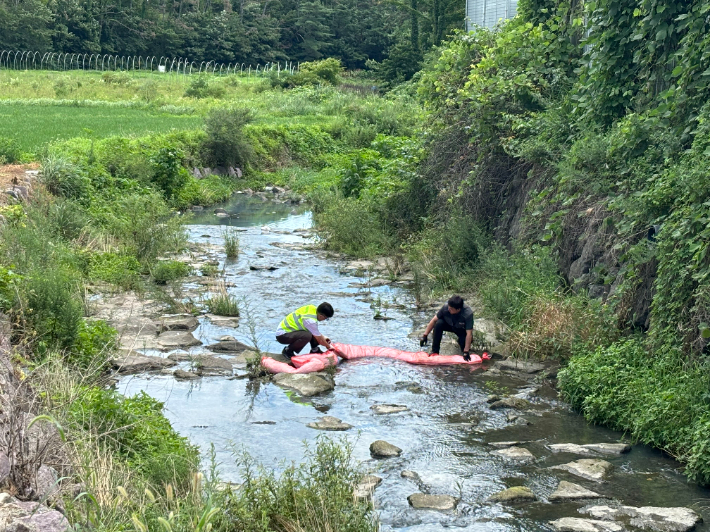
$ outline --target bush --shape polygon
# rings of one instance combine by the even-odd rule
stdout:
[[[90,192],[91,188],[90,180],[86,177],[78,166],[64,157],[50,154],[43,162],[40,177],[42,181],[50,192],[54,195],[72,199],[79,199],[86,198]]]
[[[88,276],[90,280],[110,283],[125,289],[132,289],[137,287],[140,281],[139,274],[141,266],[137,259],[133,256],[110,252],[97,254],[91,256],[89,262],[89,271]]]
[[[339,82],[339,75],[342,73],[343,69],[341,62],[335,58],[326,58],[328,59],[301,63],[299,69],[300,73],[310,73],[315,75],[322,80],[332,85],[337,85]]]
[[[127,72],[123,71],[107,71],[102,74],[102,81],[109,85],[125,86],[129,86],[134,84],[134,80]]]
[[[76,201],[57,199],[47,206],[46,213],[46,225],[52,233],[68,241],[78,239],[91,223],[84,207]]]
[[[168,482],[184,486],[188,483],[199,461],[197,448],[189,444],[187,438],[179,436],[162,413],[163,404],[142,392],[133,397],[125,397],[115,391],[97,388],[87,388],[81,396],[70,405],[69,419],[86,430],[91,431],[98,439],[100,444],[116,453],[130,465],[144,475],[148,482],[159,488]]]
[[[677,348],[654,353],[640,337],[632,337],[619,341],[607,348],[579,352],[559,374],[559,384],[565,398],[591,422],[602,424],[626,433],[640,442],[663,449],[688,465],[687,472],[692,479],[705,483],[710,482],[710,449],[707,432],[710,418],[707,395],[710,384],[710,371],[705,360],[689,366],[686,356]]]
[[[190,85],[186,90],[184,94],[185,97],[190,97],[199,99],[204,98],[220,98],[224,95],[225,91],[224,87],[210,80],[205,76],[199,75],[201,76],[196,77],[191,80]]]
[[[289,88],[320,85],[325,83],[334,86],[340,83],[339,77],[343,70],[340,60],[333,58],[329,58],[323,60],[301,63],[299,71],[291,75],[288,71],[271,71],[269,74],[269,82],[272,88],[278,87]]]
[[[248,455],[241,460],[241,474],[242,482],[238,495],[230,498],[225,514],[230,516],[229,528],[246,532],[261,532],[265,530],[324,531],[329,530],[341,532],[375,532],[378,527],[371,503],[353,500],[353,488],[363,475],[352,459],[352,445],[345,440],[334,441],[321,436],[317,438],[315,449],[305,449],[306,460],[300,465],[290,465],[278,477],[273,468],[258,467]]]
[[[368,257],[384,254],[393,248],[393,238],[381,221],[378,213],[374,210],[371,202],[364,200],[347,199],[335,194],[326,194],[312,197],[316,203],[314,207],[314,220],[325,241],[326,248],[353,256]]]
[[[205,126],[207,137],[203,143],[204,158],[215,166],[234,166],[244,168],[248,165],[253,156],[253,149],[244,136],[244,126],[251,122],[253,118],[251,111],[247,109],[223,108],[217,108],[210,112],[205,121]]]
[[[214,175],[198,180],[188,176],[187,182],[177,193],[171,200],[171,204],[177,208],[184,209],[194,205],[206,206],[225,201],[231,197],[237,187],[237,183],[232,178]]]
[[[33,336],[36,342],[36,349],[41,353],[45,353],[51,349],[69,349],[74,346],[78,335],[82,316],[82,308],[78,299],[77,288],[78,280],[55,266],[47,270],[35,270],[30,273],[21,289],[22,308],[26,309],[22,317],[29,329],[25,331],[26,335]]]
[[[150,161],[153,168],[153,173],[152,180],[165,194],[168,199],[173,198],[178,192],[189,180],[189,176],[186,169],[182,167],[183,154],[179,149],[166,147],[158,149],[158,153],[153,156]]]
[[[91,368],[95,370],[103,367],[107,362],[110,355],[114,352],[118,345],[117,331],[102,320],[88,321],[82,320],[79,325],[77,337],[73,349],[71,350],[67,359],[70,364],[82,369],[86,369]]]
[[[170,260],[172,261],[159,261],[151,270],[151,275],[157,284],[166,284],[191,274],[191,270],[190,266],[182,262]]]
[[[17,162],[21,159],[22,153],[18,143],[13,139],[5,137],[0,137],[0,164],[13,163]]]

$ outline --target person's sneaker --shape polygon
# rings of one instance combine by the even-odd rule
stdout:
[[[321,347],[315,347],[310,350],[310,354],[323,354],[323,351],[319,348]]]
[[[295,355],[294,351],[289,347],[291,346],[286,346],[282,351],[282,355],[287,358],[289,359]]]

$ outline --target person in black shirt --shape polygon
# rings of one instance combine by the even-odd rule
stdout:
[[[470,361],[470,350],[474,318],[472,309],[464,304],[463,298],[457,295],[453,295],[448,301],[448,303],[441,308],[428,324],[424,333],[420,340],[420,347],[427,345],[428,337],[433,328],[434,332],[432,346],[432,350],[429,356],[438,355],[439,353],[442,336],[444,331],[454,332],[458,337],[458,342],[463,352],[464,360]]]

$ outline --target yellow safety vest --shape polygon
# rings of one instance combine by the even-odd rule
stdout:
[[[309,319],[317,322],[317,307],[314,305],[307,305],[298,309],[294,312],[290,314],[281,322],[280,327],[283,330],[287,332],[293,332],[301,330],[307,330],[303,322],[304,319]]]

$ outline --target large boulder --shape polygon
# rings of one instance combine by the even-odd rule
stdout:
[[[343,422],[339,419],[335,417],[331,416],[323,416],[318,421],[309,423],[306,425],[310,428],[321,430],[332,431],[342,431],[349,430],[353,426]]]
[[[174,315],[170,315],[162,316],[158,321],[156,325],[161,332],[168,331],[194,331],[199,325],[199,321],[193,316],[189,314],[178,314]]]
[[[488,499],[491,502],[496,502],[507,503],[512,502],[535,501],[537,498],[530,488],[522,486],[516,486],[494,494]]]
[[[370,444],[369,448],[371,456],[375,458],[383,458],[396,457],[401,455],[402,449],[383,440],[378,440]]]
[[[616,508],[603,505],[590,507],[583,510],[587,514],[596,519],[621,521],[628,522],[632,527],[659,532],[686,532],[694,529],[697,524],[703,520],[693,509],[678,507],[639,507],[623,506]]]
[[[173,372],[174,377],[179,380],[193,380],[201,378],[198,374],[180,369],[178,369]]]
[[[153,371],[157,371],[174,366],[178,363],[173,360],[167,359],[155,356],[148,356],[137,354],[131,354],[126,356],[117,358],[112,361],[112,365],[119,374],[134,374]]]
[[[631,450],[631,445],[620,443],[609,443],[587,444],[581,445],[570,443],[563,443],[561,444],[552,444],[548,446],[551,451],[557,453],[566,453],[590,456],[597,456],[601,455],[608,456],[618,456]]]
[[[157,340],[160,345],[167,349],[174,349],[183,348],[201,345],[201,341],[194,337],[192,333],[188,331],[174,330],[162,332],[158,337]]]
[[[590,499],[605,498],[605,497],[595,492],[573,483],[565,481],[561,481],[555,491],[550,495],[549,500],[551,502],[561,502],[575,500]]]
[[[548,523],[558,532],[622,532],[625,530],[622,526],[612,522],[579,518],[566,517]]]
[[[320,372],[315,373],[303,374],[297,374],[283,373],[274,375],[273,381],[280,386],[290,388],[298,392],[301,396],[308,397],[324,393],[333,390],[335,385],[332,377],[326,373]]]
[[[604,478],[613,465],[608,462],[600,459],[581,459],[576,461],[556,466],[551,467],[551,469],[564,470],[576,476],[597,482],[602,482]]]
[[[70,530],[70,523],[64,515],[56,510],[52,510],[36,502],[23,502],[18,500],[6,493],[1,493],[0,498],[0,530],[10,532],[66,532]]]
[[[408,496],[408,501],[411,506],[416,509],[427,509],[443,511],[450,511],[456,508],[458,501],[456,498],[449,495],[440,495],[432,494],[416,493]]]

